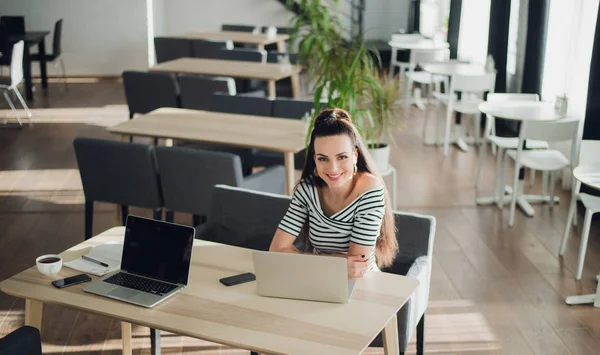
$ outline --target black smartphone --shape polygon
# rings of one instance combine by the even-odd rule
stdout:
[[[53,281],[52,283],[55,287],[59,288],[63,288],[74,285],[82,283],[91,281],[91,279],[88,275],[84,274],[79,274],[81,275],[77,275],[58,280]]]
[[[231,286],[248,282],[256,280],[255,274],[251,273],[242,273],[244,274],[235,275],[233,276],[220,279],[220,282],[227,286]]]

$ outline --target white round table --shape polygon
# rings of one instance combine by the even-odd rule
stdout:
[[[442,41],[436,41],[428,39],[419,39],[421,40],[411,41],[410,40],[404,41],[389,41],[388,43],[393,49],[398,50],[437,50],[449,48],[449,43]]]
[[[566,117],[566,113],[561,113],[555,110],[553,104],[545,102],[534,101],[524,102],[508,102],[484,102],[478,105],[478,109],[485,114],[491,115],[497,118],[522,121],[549,121],[558,120]]]
[[[573,170],[573,177],[582,183],[582,184],[594,189],[600,191],[600,164],[590,164],[588,165],[580,165]],[[599,281],[595,294],[567,296],[566,303],[570,305],[593,303],[595,307],[600,307],[600,283]]]
[[[507,101],[505,102],[484,102],[478,105],[478,109],[485,114],[498,118],[519,121],[553,121],[566,118],[566,114],[556,111],[553,104],[545,102],[526,102]],[[522,171],[519,175],[519,183],[516,190],[508,188],[504,188],[507,193],[519,193],[517,204],[526,215],[530,217],[534,217],[534,211],[530,203],[546,203],[550,201],[550,196],[530,195],[522,195],[524,175]],[[477,204],[482,205],[486,204],[497,203],[498,196],[493,196],[489,197],[481,197],[476,200]],[[559,197],[555,197],[555,202],[559,201]]]
[[[465,63],[454,61],[450,61],[448,62],[432,63],[423,65],[423,70],[432,74],[438,75],[451,76],[456,74],[461,75],[484,75],[486,72],[484,66],[476,64]]]

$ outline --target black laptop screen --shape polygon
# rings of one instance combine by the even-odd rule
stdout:
[[[121,269],[128,272],[176,284],[187,284],[192,252],[194,236],[194,228],[133,216],[128,216],[122,258]]]

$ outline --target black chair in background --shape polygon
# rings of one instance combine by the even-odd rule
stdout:
[[[272,194],[224,185],[217,185],[212,188],[210,209],[206,223],[197,228],[196,238],[200,239],[257,250],[268,250],[275,231],[288,208],[291,200],[289,196]],[[295,245],[300,251],[304,249],[299,240]]]
[[[221,28],[222,31],[246,32],[253,33],[256,27],[256,26],[251,25],[247,25],[227,24],[223,24]]]
[[[266,52],[262,50],[247,48],[235,48],[230,50],[224,49],[220,50],[218,59],[225,60],[265,63],[266,61]],[[264,89],[265,86],[264,81],[251,79],[235,79],[238,92],[246,93],[257,90],[263,94],[259,96],[264,96]]]
[[[39,330],[37,328],[30,326],[22,326],[0,339],[0,355],[42,355],[41,338]]]
[[[290,35],[293,30],[293,28],[289,27],[280,27],[276,26],[278,35],[285,34]],[[265,46],[265,50],[269,51],[273,50],[274,51],[278,51],[278,47],[276,43],[272,44],[270,44]],[[266,34],[268,30],[269,26],[262,26],[261,29],[261,33],[262,33]],[[286,48],[288,44],[288,41],[286,41]]]
[[[211,111],[239,114],[265,116],[272,116],[273,106],[273,102],[267,98],[250,96],[236,95],[229,95],[225,93],[218,92],[213,95]]]
[[[160,37],[155,37],[154,40],[156,58],[156,62],[159,63],[186,57],[193,57],[192,45],[189,39],[182,38]]]
[[[129,206],[133,206],[152,209],[154,219],[161,219],[163,202],[160,186],[154,147],[148,144],[130,143],[108,140],[79,137],[76,137],[73,143],[85,196],[85,240],[92,237],[93,214],[95,201],[112,203],[121,205],[122,224],[125,225]]]
[[[66,79],[66,74],[64,62],[61,56],[62,52],[62,48],[61,44],[63,19],[59,19],[55,24],[53,36],[53,50],[51,54],[47,54],[42,57],[40,53],[32,54],[30,57],[32,61],[39,61],[43,60],[47,62],[51,62],[54,64],[57,75],[57,79],[59,78],[58,71],[58,66],[60,66],[65,87],[67,86]]]
[[[222,49],[233,49],[233,43],[230,41],[203,40],[200,39],[194,39],[190,40],[192,48],[192,56],[196,58],[219,59],[219,54]]]
[[[208,216],[211,192],[214,184],[224,184],[242,187],[254,190],[282,194],[284,193],[285,169],[281,166],[268,168],[247,177],[243,177],[240,157],[230,153],[211,151],[186,147],[156,147],[157,160],[160,173],[160,182],[163,195],[167,221],[173,221],[173,212],[182,212],[194,215],[194,226],[200,223],[199,216]]]
[[[122,75],[126,99],[128,105],[131,119],[135,113],[143,114],[162,107],[180,107],[179,96],[179,90],[176,78],[174,74],[154,72],[125,71]]]
[[[214,92],[225,92],[231,95],[236,95],[236,90],[234,78],[220,77],[208,77],[193,75],[179,75],[177,78],[179,84],[181,107],[186,109],[209,110],[212,108],[212,100]]]
[[[285,78],[280,80],[276,81],[276,97],[293,97],[293,92],[291,78]],[[279,52],[276,50],[269,50],[267,53],[267,63],[279,63],[280,57],[281,56],[287,55],[291,65],[296,65],[298,61],[298,53],[293,53]]]
[[[7,32],[6,32],[9,36],[14,35],[24,35],[26,31],[25,30],[25,20],[24,16],[0,16],[0,26],[4,27]]]
[[[293,119],[301,119],[307,114],[310,116],[315,104],[311,101],[299,100],[283,98],[278,98],[272,101],[273,105],[273,117]],[[263,166],[284,165],[284,157],[283,153],[265,150],[257,149],[254,151],[253,160],[254,166]],[[305,162],[305,150],[303,150],[294,154],[294,162],[296,169],[301,169]]]

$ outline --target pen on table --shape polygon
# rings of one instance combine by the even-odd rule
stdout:
[[[109,267],[109,265],[100,261],[93,259],[84,255],[83,254],[82,259],[83,259],[100,265],[104,267]]]

